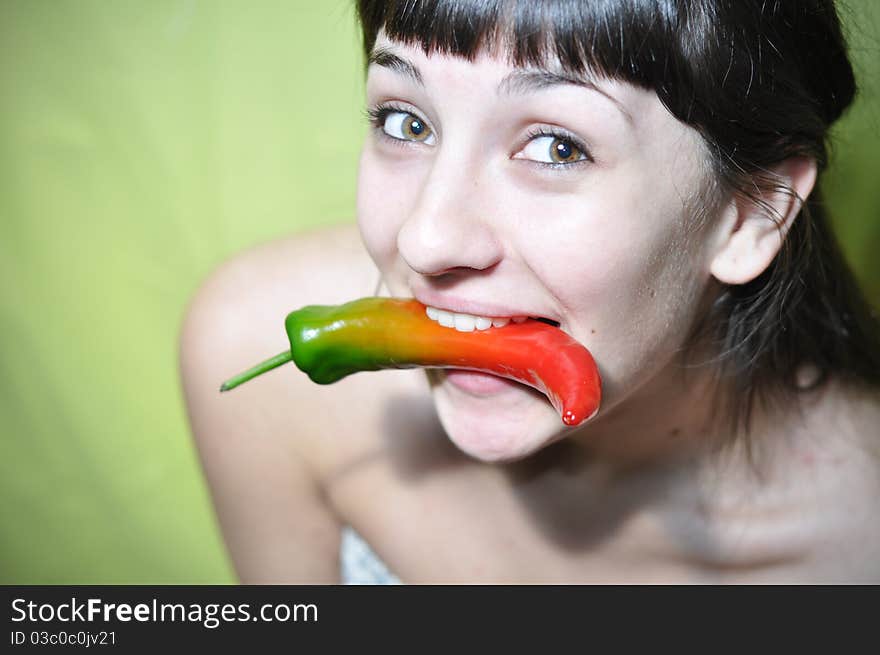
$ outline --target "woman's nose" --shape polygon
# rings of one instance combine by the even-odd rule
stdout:
[[[482,184],[479,177],[458,162],[438,156],[425,179],[412,211],[398,232],[397,243],[399,253],[411,269],[422,275],[437,276],[458,269],[486,270],[499,262],[502,257],[502,248],[490,214],[492,205],[491,189]]]

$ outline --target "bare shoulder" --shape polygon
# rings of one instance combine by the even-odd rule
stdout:
[[[876,501],[880,494],[880,390],[853,387],[849,385],[833,385],[826,404],[826,409],[809,445],[795,461],[804,472],[803,488],[824,494],[826,502],[816,514],[828,534],[834,535],[834,539],[817,540],[816,555],[828,568],[835,567],[827,576],[829,580],[877,583],[880,579],[880,504]]]
[[[190,302],[181,332],[181,369],[183,377],[211,399],[194,393],[187,399],[199,407],[204,400],[211,405],[221,402],[260,422],[265,428],[288,433],[285,437],[301,447],[303,456],[319,470],[327,470],[350,449],[357,450],[373,431],[380,430],[382,395],[391,396],[419,375],[414,372],[393,372],[379,376],[353,376],[331,386],[315,385],[291,364],[264,375],[220,397],[217,386],[227,378],[289,348],[283,320],[290,311],[309,304],[338,304],[375,293],[380,274],[364,248],[355,225],[346,225],[307,232],[251,248],[227,260],[208,276]],[[330,441],[324,438],[328,432],[352,431],[355,424],[358,432]]]
[[[874,474],[874,479],[879,482],[877,490],[880,494],[880,389],[860,389],[852,392],[847,396],[847,401],[842,403],[839,413],[840,420],[851,434],[856,446],[867,454],[870,467]]]
[[[379,275],[352,224],[309,232],[251,248],[222,263],[205,279],[189,303],[180,329],[179,350],[180,375],[191,428],[227,544],[240,577],[248,581],[328,582],[337,575],[338,519],[327,505],[320,481],[327,471],[380,437],[382,400],[403,378],[383,376],[381,380],[324,386],[314,384],[291,364],[277,369],[224,394],[218,386],[229,377],[289,348],[284,326],[286,313],[307,304],[337,304],[374,293]]]
[[[824,392],[818,395],[813,406],[818,418],[816,432],[825,436],[835,435],[842,446],[869,456],[869,461],[880,470],[880,389],[859,387],[832,381]]]
[[[222,311],[227,310],[229,320],[248,327],[261,317],[243,314],[241,309],[275,312],[279,303],[316,302],[319,298],[329,303],[351,300],[352,294],[370,294],[374,288],[379,274],[362,245],[356,226],[347,224],[304,232],[255,246],[234,255],[215,269],[202,284],[190,304],[190,310],[218,309]]]

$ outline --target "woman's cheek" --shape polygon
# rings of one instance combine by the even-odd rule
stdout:
[[[621,317],[621,310],[638,291],[644,277],[643,273],[645,253],[648,246],[644,237],[620,211],[585,203],[570,210],[557,209],[557,215],[565,216],[565,220],[554,221],[526,235],[524,250],[528,265],[568,312],[584,327],[609,327],[609,320]]]
[[[614,305],[614,311],[602,315],[607,318],[601,328],[602,334],[600,349],[604,378],[610,397],[626,395],[628,389],[634,388],[666,366],[673,363],[680,355],[690,332],[694,316],[693,309],[698,300],[699,286],[691,275],[687,275],[687,267],[681,267],[673,260],[659,271],[646,268],[633,277],[628,287],[618,300],[609,299]],[[680,253],[678,258],[685,259],[687,254]]]
[[[401,183],[400,174],[396,175],[387,170],[387,166],[375,152],[374,146],[365,145],[361,157],[358,178],[357,207],[357,221],[363,242],[369,254],[383,273],[387,272],[393,261],[397,250],[397,235],[409,209],[410,200],[404,191],[410,186]]]
[[[569,213],[575,228],[566,223],[558,225],[553,239],[534,234],[530,242],[536,251],[553,252],[555,256],[534,259],[528,263],[552,290],[570,318],[569,325],[573,335],[593,352],[603,376],[603,395],[612,403],[639,384],[639,380],[673,357],[684,332],[681,301],[687,294],[687,279],[676,257],[670,257],[670,237],[659,230],[651,230],[644,225],[659,213],[638,212],[622,204],[614,207],[595,205],[579,216]]]

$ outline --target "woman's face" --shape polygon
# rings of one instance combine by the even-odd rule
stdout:
[[[575,430],[588,432],[615,408],[637,407],[640,391],[658,386],[686,338],[709,278],[710,233],[697,227],[696,215],[708,180],[704,147],[696,131],[674,120],[653,93],[618,81],[570,77],[558,71],[516,68],[503,59],[484,55],[472,62],[455,57],[424,54],[421,49],[390,41],[380,32],[368,72],[366,95],[375,122],[362,150],[358,191],[358,218],[363,240],[394,296],[413,297],[439,309],[497,318],[528,316],[552,319],[593,353],[603,377],[603,406],[596,418]],[[437,412],[450,438],[466,453],[486,461],[520,458],[570,433],[545,397],[528,387],[483,374],[433,370],[430,375]]]

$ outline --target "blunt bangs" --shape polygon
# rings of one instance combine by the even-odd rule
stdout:
[[[472,61],[481,53],[503,52],[514,66],[560,69],[569,74],[586,74],[625,81],[656,92],[674,115],[688,122],[695,94],[682,92],[693,88],[695,67],[709,56],[707,41],[711,41],[713,20],[703,3],[693,4],[660,0],[600,0],[593,2],[561,0],[448,0],[441,2],[413,0],[391,0],[383,3],[362,3],[361,17],[364,29],[364,49],[367,56],[372,51],[378,32],[383,29],[390,39],[412,46],[419,46],[428,55],[435,53],[462,57]],[[676,100],[686,97],[685,107],[672,106],[672,88]]]

